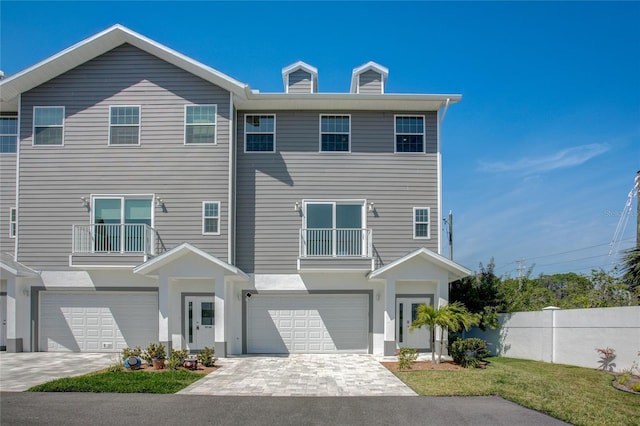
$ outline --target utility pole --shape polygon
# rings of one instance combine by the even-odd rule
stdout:
[[[449,230],[448,234],[449,242],[449,254],[450,260],[453,260],[453,219],[452,212],[450,209],[448,217],[448,224]],[[639,242],[640,240],[640,233],[639,235]]]

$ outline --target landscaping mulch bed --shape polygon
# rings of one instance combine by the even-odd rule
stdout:
[[[402,372],[415,371],[423,371],[427,370],[440,371],[454,371],[465,370],[465,368],[455,364],[450,361],[444,361],[438,364],[435,364],[429,361],[415,361],[412,365],[411,369],[406,369],[400,370],[398,367],[399,362],[382,362],[381,364],[388,369],[393,372],[404,371]]]
[[[640,383],[640,376],[636,375],[630,375],[622,384],[618,382],[624,376],[621,374],[615,375],[612,383],[614,387],[620,390],[630,392],[635,394],[640,395],[640,392],[633,391],[633,386]]]
[[[135,371],[156,372],[160,373],[162,372],[171,371],[167,368],[161,369],[157,369],[143,362],[141,368],[135,370],[123,368],[123,370],[129,372]],[[212,372],[219,368],[219,366],[204,367],[200,365],[198,365],[197,369],[193,370],[182,368],[178,368],[181,370],[185,370],[207,375]]]

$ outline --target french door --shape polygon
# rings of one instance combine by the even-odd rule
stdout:
[[[152,198],[101,197],[95,197],[93,205],[94,252],[145,252],[150,236],[147,232],[152,223]]]
[[[364,247],[364,202],[307,202],[306,207],[306,256],[362,256]]]

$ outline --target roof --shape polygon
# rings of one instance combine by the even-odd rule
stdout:
[[[308,72],[312,77],[313,81],[317,84],[318,72],[317,68],[310,65],[302,61],[298,61],[283,68],[282,71],[283,82],[286,87],[287,81],[286,76],[298,70],[302,70]]]
[[[121,25],[116,24],[18,73],[8,77],[0,81],[0,106],[1,110],[17,109],[17,99],[19,95],[117,47],[125,43],[130,44],[144,51],[240,96],[249,90],[248,86],[214,69],[165,46],[141,35]]]
[[[383,66],[372,61],[370,61],[360,66],[355,68],[354,67],[352,74],[350,91],[353,93],[357,92],[356,88],[358,83],[358,76],[363,73],[372,70],[382,75],[383,83],[383,87],[386,86],[387,81],[389,72],[387,68]]]
[[[472,272],[468,269],[442,256],[423,247],[404,256],[374,271],[369,274],[369,279],[382,278],[387,273],[393,270],[401,267],[409,261],[416,258],[421,259],[435,266],[448,272],[450,282],[469,276]]]
[[[178,260],[188,254],[192,253],[206,260],[224,271],[225,275],[234,275],[242,278],[248,280],[248,276],[242,271],[236,267],[229,264],[199,249],[188,243],[184,243],[142,264],[134,268],[132,272],[143,275],[151,275],[159,269],[173,262]]]
[[[14,276],[25,277],[38,277],[40,273],[24,265],[19,262],[15,261],[13,255],[6,253],[0,253],[0,270],[5,271]]]

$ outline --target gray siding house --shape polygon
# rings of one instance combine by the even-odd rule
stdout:
[[[284,87],[281,93],[263,93],[117,24],[21,72],[0,81],[0,245],[0,309],[4,319],[0,346],[9,351],[80,351],[113,352],[154,342],[192,351],[214,346],[218,355],[253,353],[366,353],[389,356],[403,346],[431,352],[427,331],[407,331],[418,304],[446,305],[449,282],[470,274],[469,270],[440,255],[441,169],[439,124],[444,110],[461,99],[460,95],[385,94],[388,69],[371,61],[353,70],[350,93],[323,93],[318,90],[318,69],[301,61],[282,69]]]

